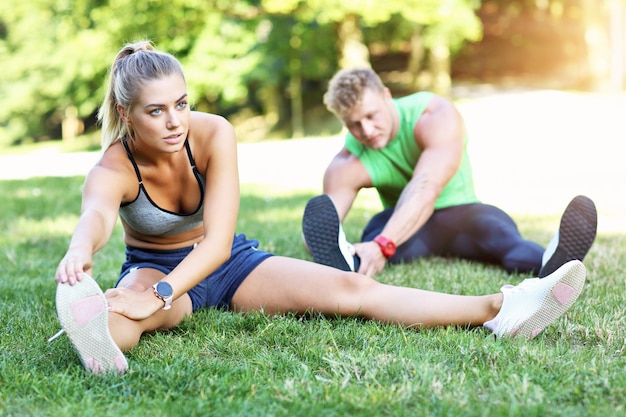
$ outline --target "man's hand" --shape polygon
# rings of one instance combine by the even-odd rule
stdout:
[[[356,253],[360,259],[360,264],[358,272],[369,276],[373,276],[383,270],[386,264],[387,260],[382,253],[380,247],[376,242],[370,241],[371,242],[355,243],[354,246]]]

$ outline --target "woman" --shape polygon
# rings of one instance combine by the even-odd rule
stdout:
[[[299,260],[276,256],[257,249],[258,242],[235,234],[239,195],[236,141],[232,126],[223,118],[215,115],[190,111],[185,79],[180,63],[171,55],[156,51],[148,41],[126,45],[118,54],[111,69],[108,88],[99,116],[102,126],[102,157],[89,173],[84,184],[81,215],[67,251],[56,271],[57,309],[61,323],[87,369],[92,372],[125,371],[128,365],[122,352],[135,346],[143,333],[175,327],[186,316],[203,307],[224,307],[239,311],[263,310],[267,314],[314,311],[326,314],[352,315],[412,327],[452,325],[489,327],[497,336],[512,336],[517,333],[532,337],[566,311],[581,293],[585,278],[585,267],[578,261],[570,262],[545,279],[526,280],[516,287],[504,287],[501,293],[482,296],[458,296],[381,284],[366,276]],[[119,213],[123,225],[127,257],[115,287],[104,294],[91,278],[93,254],[102,248],[111,235]]]

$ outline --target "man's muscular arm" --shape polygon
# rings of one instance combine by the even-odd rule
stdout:
[[[422,151],[411,180],[404,189],[395,208],[394,212],[381,234],[394,241],[398,245],[403,243],[420,229],[433,213],[435,203],[440,193],[456,172],[460,166],[463,152],[465,130],[462,118],[452,103],[444,98],[435,96],[428,105],[425,111],[414,127],[414,137]]]
[[[461,162],[465,132],[462,118],[451,102],[441,97],[433,97],[427,108],[415,125],[413,135],[422,152],[416,166],[412,178],[402,192],[392,215],[380,234],[391,240],[398,246],[405,242],[420,229],[433,213],[435,203],[442,190],[456,172]],[[387,261],[376,241],[354,244],[357,254],[361,257],[360,272],[371,276],[383,270]]]

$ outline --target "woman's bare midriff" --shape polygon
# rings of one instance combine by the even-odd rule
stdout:
[[[202,226],[180,233],[172,235],[160,236],[152,236],[144,235],[124,225],[125,234],[124,239],[126,245],[136,248],[158,250],[170,250],[188,247],[200,242],[204,237],[204,230]]]

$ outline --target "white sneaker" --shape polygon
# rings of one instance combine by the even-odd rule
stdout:
[[[106,299],[98,284],[87,274],[82,274],[82,279],[73,285],[65,284],[57,284],[56,297],[56,305],[58,317],[62,327],[78,354],[82,363],[87,370],[93,373],[101,373],[113,371],[121,373],[127,370],[128,366],[126,358],[111,337],[108,327],[108,311]]]
[[[354,262],[355,249],[347,240],[339,219],[335,206],[331,198],[325,194],[314,197],[308,201],[305,210],[302,223],[304,239],[307,246],[310,252],[314,262],[334,267],[346,271],[354,271],[355,267]]]
[[[583,264],[577,260],[572,260],[567,263],[545,278],[533,278],[525,280],[517,286],[509,285],[502,287],[503,303],[500,311],[494,319],[484,323],[484,327],[488,328],[498,337],[513,337],[519,335],[530,338],[534,338],[547,326],[555,321],[571,307],[582,291],[586,276],[586,270]]]

